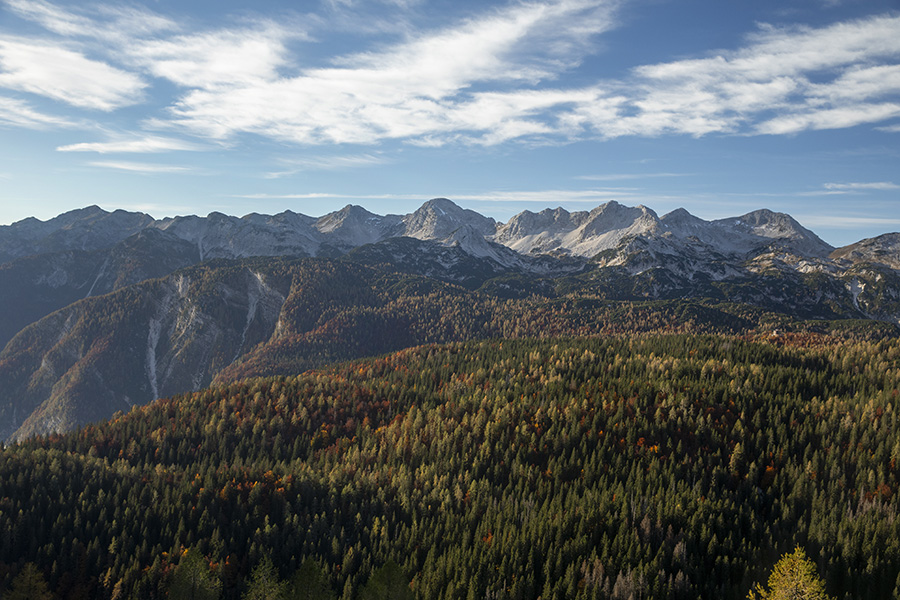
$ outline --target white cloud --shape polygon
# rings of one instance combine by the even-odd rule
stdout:
[[[885,103],[883,104],[857,104],[833,108],[817,109],[812,107],[802,112],[800,108],[795,113],[772,119],[757,125],[756,129],[758,133],[778,135],[792,134],[811,129],[816,130],[845,128],[863,124],[874,123],[900,116],[900,103]]]
[[[37,23],[50,31],[66,36],[84,35],[94,28],[94,23],[86,17],[74,14],[48,2],[40,0],[5,0],[5,4],[20,17]]]
[[[144,40],[130,46],[128,51],[135,62],[145,67],[156,77],[165,78],[182,87],[208,89],[223,86],[246,86],[262,85],[277,79],[277,69],[287,63],[287,52],[283,41],[291,37],[304,37],[299,31],[289,31],[272,23],[266,23],[254,29],[223,30],[163,39]]]
[[[589,49],[590,37],[612,26],[612,3],[588,2],[584,0],[559,0],[547,3],[518,4],[437,32],[422,33],[410,40],[376,52],[359,53],[336,58],[332,67],[308,69],[293,78],[276,78],[269,72],[268,79],[225,89],[197,86],[172,106],[173,122],[205,136],[225,138],[245,131],[304,144],[343,143],[376,143],[383,139],[434,140],[439,144],[451,139],[492,143],[555,131],[540,115],[550,107],[594,98],[593,92],[542,90],[521,90],[472,93],[471,86],[531,86],[557,76],[561,70],[575,65]]]
[[[166,173],[171,174],[192,172],[194,169],[189,167],[170,165],[134,162],[112,161],[95,161],[88,164],[97,167],[138,173],[151,174],[155,174]]]
[[[880,65],[869,67],[863,66],[851,68],[831,82],[824,84],[814,84],[810,85],[812,100],[824,103],[831,101],[866,101],[870,99],[900,92],[900,65]]]
[[[81,54],[59,46],[7,38],[0,40],[0,86],[43,96],[83,108],[107,111],[137,103],[146,85],[138,76],[107,64],[90,59]]]
[[[313,16],[298,26],[297,18],[237,22],[226,28],[195,32],[147,9],[90,5],[62,8],[44,0],[5,0],[10,10],[79,46],[0,37],[0,85],[45,96],[83,108],[110,110],[138,102],[151,77],[176,84],[175,95],[165,100],[167,110],[142,122],[147,129],[179,129],[213,140],[230,140],[249,133],[299,145],[376,144],[392,139],[427,148],[451,144],[564,143],[585,139],[673,135],[779,135],[873,124],[900,117],[900,16],[891,14],[837,23],[823,28],[763,26],[740,47],[700,57],[635,67],[627,77],[567,87],[557,81],[579,68],[587,55],[598,51],[597,36],[615,27],[619,0],[518,0],[437,30],[414,30],[408,20],[378,31],[401,41],[388,44],[382,34],[373,48],[324,59],[326,66],[316,66],[289,42],[307,40],[312,26],[324,31],[340,23]],[[353,1],[331,0],[333,19],[366,7]],[[391,14],[412,13],[410,0],[381,0],[396,7]],[[73,145],[65,150],[102,149],[99,145]],[[88,58],[105,54],[108,63]],[[881,129],[900,131],[895,124]]]
[[[900,219],[895,218],[875,217],[855,217],[844,215],[796,215],[795,218],[810,227],[818,227],[838,229],[855,229],[860,227],[879,226],[885,227],[900,225]]]
[[[360,154],[357,155],[314,156],[281,161],[289,168],[283,171],[268,173],[267,178],[278,178],[293,175],[299,172],[308,171],[335,170],[383,165],[391,162],[389,158],[375,154]]]
[[[181,140],[166,137],[154,136],[124,140],[118,140],[106,142],[85,142],[56,147],[56,151],[67,152],[94,152],[103,154],[110,153],[153,153],[173,151],[196,151],[203,150],[202,146]]]
[[[622,103],[623,112],[591,114],[590,107],[577,107],[572,118],[608,137],[627,135],[655,136],[668,133],[683,133],[699,136],[715,132],[785,134],[810,129],[840,128],[881,121],[896,115],[897,104],[871,100],[900,92],[900,75],[896,64],[872,64],[884,60],[896,61],[900,54],[900,17],[884,16],[839,24],[819,29],[785,29],[763,28],[745,48],[704,58],[683,60],[635,68],[633,80],[620,82],[617,91],[628,100]],[[828,82],[815,84],[809,81],[814,77]]]
[[[611,181],[634,180],[654,178],[682,177],[691,175],[689,173],[682,173],[656,172],[658,173],[626,173],[579,176],[575,179],[591,181]]]
[[[66,118],[42,113],[34,109],[27,103],[17,99],[0,96],[0,125],[4,124],[31,129],[64,128],[78,127],[76,123]]]
[[[892,182],[855,182],[853,183],[826,183],[823,187],[830,190],[847,190],[851,191],[862,190],[895,190],[900,189],[900,186]]]
[[[714,56],[638,67],[630,78],[572,90],[545,86],[562,73],[576,66],[590,47],[592,36],[613,27],[612,6],[565,0],[559,2],[519,4],[429,35],[425,34],[382,51],[356,54],[335,59],[335,67],[305,70],[295,78],[279,78],[271,73],[257,84],[218,89],[197,85],[173,107],[174,123],[200,134],[223,139],[245,131],[303,144],[353,143],[373,144],[386,139],[400,139],[419,146],[439,146],[451,143],[493,145],[515,140],[570,141],[587,137],[654,136],[669,134],[707,135],[711,133],[790,134],[809,129],[845,128],[900,117],[900,104],[890,101],[900,89],[900,65],[884,63],[900,57],[900,17],[885,16],[838,24],[820,29],[763,29],[743,48]],[[276,65],[277,51],[266,64]]]
[[[76,37],[100,39],[122,43],[137,36],[143,36],[179,29],[178,25],[170,19],[134,6],[110,6],[89,4],[77,8],[81,12],[74,12],[43,0],[5,0],[5,3],[13,13],[24,19],[37,23],[49,31],[65,37]]]

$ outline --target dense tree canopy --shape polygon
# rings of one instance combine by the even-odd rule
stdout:
[[[801,545],[819,560],[827,589],[839,599],[883,599],[900,592],[900,519],[896,518],[900,485],[900,343],[849,341],[813,335],[754,341],[734,337],[674,335],[475,342],[418,348],[296,376],[252,379],[155,403],[71,434],[27,441],[0,451],[0,577],[5,588],[33,561],[59,598],[164,599],[191,547],[222,583],[221,598],[236,600],[255,590],[258,569],[271,557],[271,580],[288,581],[310,560],[320,566],[331,590],[342,599],[355,600],[392,560],[417,598],[743,599],[785,549]]]

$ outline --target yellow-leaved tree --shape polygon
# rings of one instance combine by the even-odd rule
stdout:
[[[798,545],[792,553],[786,553],[774,567],[768,581],[768,590],[757,584],[755,590],[750,591],[748,600],[833,600],[825,591],[824,583],[819,576],[814,563],[807,557],[805,551]]]

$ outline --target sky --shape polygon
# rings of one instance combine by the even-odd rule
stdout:
[[[647,206],[661,215],[681,207],[704,219],[726,218],[762,208],[788,213],[835,247],[900,229],[900,0],[293,0],[149,0],[130,2],[0,0],[0,226],[31,216],[43,219],[84,206],[141,211],[156,216],[297,212],[316,217],[354,203],[378,214],[406,214],[436,196],[502,221],[523,210],[589,210],[607,201]]]

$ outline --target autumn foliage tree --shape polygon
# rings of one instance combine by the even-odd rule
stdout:
[[[768,581],[768,590],[757,584],[756,589],[749,594],[748,600],[832,600],[826,593],[824,583],[819,577],[815,564],[807,557],[805,551],[798,545],[792,553],[786,553],[774,567]]]

